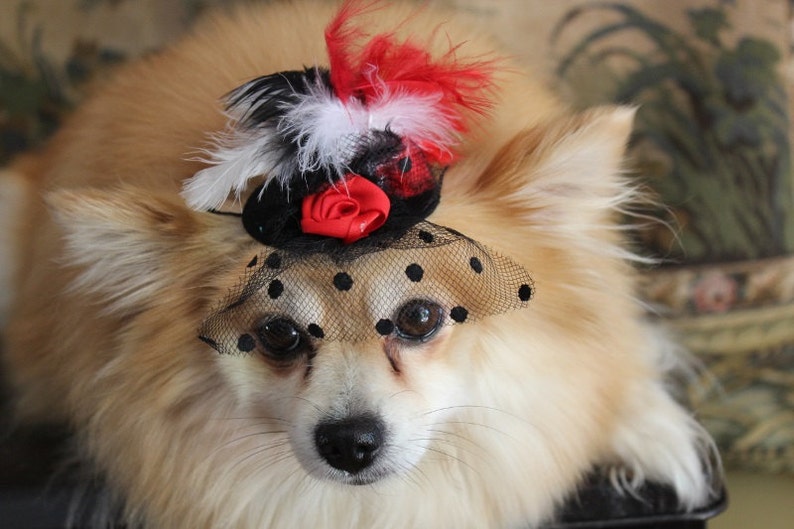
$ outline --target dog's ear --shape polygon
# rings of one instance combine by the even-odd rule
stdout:
[[[108,307],[113,311],[139,308],[183,278],[188,282],[191,271],[202,265],[194,260],[209,260],[199,252],[203,235],[209,228],[205,217],[189,209],[179,198],[172,195],[138,191],[132,188],[120,188],[109,190],[68,190],[51,193],[47,197],[47,202],[57,222],[63,230],[67,264],[78,266],[81,270],[73,287],[97,293],[109,302]]]
[[[555,231],[555,235],[572,235],[571,240],[585,240],[590,233],[598,240],[603,234],[596,235],[595,231],[613,226],[614,212],[633,197],[634,191],[621,174],[625,148],[631,131],[635,110],[627,107],[602,107],[576,115],[547,122],[522,131],[504,146],[477,182],[475,192],[487,196],[501,207],[507,207],[526,223]]]

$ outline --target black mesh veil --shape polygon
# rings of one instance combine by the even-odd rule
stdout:
[[[417,224],[400,235],[385,242],[350,246],[339,252],[320,252],[311,254],[267,247],[249,261],[240,287],[231,292],[200,328],[200,338],[223,354],[249,352],[256,346],[258,326],[272,317],[288,318],[304,332],[317,340],[356,342],[390,334],[392,327],[390,323],[401,306],[412,300],[428,300],[443,307],[445,324],[462,323],[526,306],[532,295],[532,281],[526,270],[512,260],[493,252],[458,232],[425,221]]]

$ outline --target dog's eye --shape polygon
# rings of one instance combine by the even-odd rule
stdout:
[[[289,360],[293,358],[302,351],[302,347],[304,338],[301,332],[291,320],[284,318],[273,318],[263,322],[259,327],[257,332],[258,337],[269,356],[277,360]]]
[[[419,299],[409,301],[401,307],[397,316],[395,324],[397,333],[400,337],[407,340],[424,342],[433,336],[443,323],[443,310],[441,306],[429,300],[424,300]]]

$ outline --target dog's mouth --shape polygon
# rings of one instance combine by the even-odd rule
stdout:
[[[327,478],[345,485],[358,486],[371,485],[391,475],[392,472],[383,470],[373,471],[363,471],[356,474],[352,474],[342,471],[333,470],[327,474]]]

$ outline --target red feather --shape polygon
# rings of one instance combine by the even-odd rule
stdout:
[[[397,42],[393,33],[377,34],[362,46],[358,46],[358,41],[367,36],[361,29],[352,25],[352,19],[373,9],[378,2],[363,4],[358,0],[347,0],[326,29],[325,36],[329,56],[331,83],[337,97],[344,103],[354,96],[366,104],[385,95],[397,96],[405,94],[437,98],[440,111],[449,116],[456,131],[464,131],[466,127],[461,112],[464,108],[481,114],[488,111],[492,104],[487,95],[493,86],[492,77],[494,66],[493,61],[480,61],[464,62],[456,60],[454,47],[438,59],[434,59],[429,52],[409,41]]]
[[[357,79],[360,75],[358,65],[353,63],[354,48],[357,40],[365,35],[359,28],[350,26],[350,20],[367,12],[373,8],[377,2],[373,2],[369,4],[362,4],[356,0],[347,0],[342,6],[334,18],[325,29],[325,38],[329,59],[329,64],[331,75],[331,83],[338,98],[344,102],[353,96],[353,88],[357,83]]]

